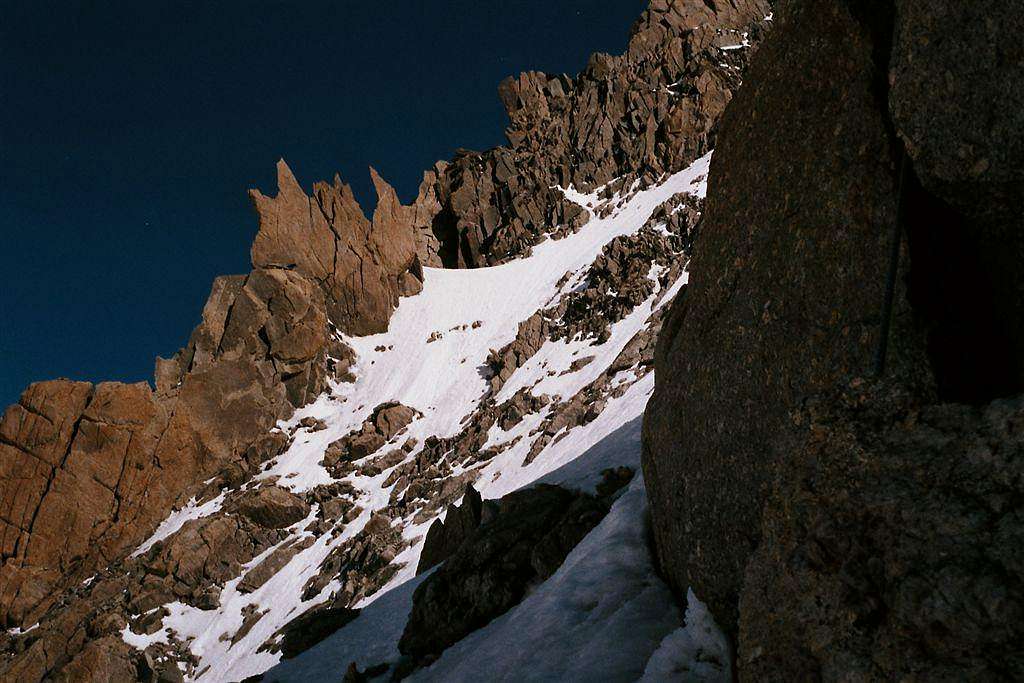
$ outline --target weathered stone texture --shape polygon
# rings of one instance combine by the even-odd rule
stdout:
[[[791,2],[779,5],[772,34],[763,44],[722,123],[688,289],[674,304],[658,340],[656,390],[645,415],[643,460],[659,561],[678,592],[691,586],[738,642],[740,680],[1012,680],[1020,677],[1021,566],[1015,550],[1021,542],[1020,401],[1022,374],[1020,217],[1023,129],[1005,123],[1018,116],[1020,49],[997,25],[1020,21],[1008,4]],[[882,339],[887,285],[893,284],[892,328]],[[993,59],[1005,68],[982,72]]]
[[[575,231],[589,216],[578,206],[566,200],[556,186],[590,190],[621,176],[652,178],[682,169],[713,147],[718,121],[737,87],[751,49],[725,50],[721,47],[757,44],[772,8],[767,0],[744,0],[727,3],[697,3],[684,0],[654,1],[633,27],[627,52],[620,56],[595,54],[578,77],[529,71],[503,81],[498,91],[511,122],[505,133],[509,144],[480,153],[462,149],[449,163],[438,167],[433,195],[440,208],[431,224],[440,244],[440,259],[448,267],[471,267],[496,264],[526,253],[553,225]]]
[[[742,679],[752,681],[813,680],[1019,680],[1024,674],[1024,557],[1024,497],[1024,401],[997,401],[983,408],[952,404],[921,405],[899,386],[854,381],[851,386],[811,402],[796,415],[807,438],[782,470],[764,509],[764,541],[748,565],[740,604],[739,663]]]
[[[847,375],[871,372],[877,348],[896,208],[897,167],[892,142],[874,92],[873,36],[841,2],[822,7],[794,4],[782,15],[752,64],[747,82],[725,115],[712,165],[701,236],[695,244],[688,289],[675,303],[660,343],[656,390],[644,418],[645,477],[653,507],[658,553],[674,587],[683,594],[690,585],[729,629],[735,622],[738,590],[746,560],[760,539],[759,515],[775,466],[786,453],[783,436],[789,428],[789,412],[803,397],[825,389]],[[831,60],[821,60],[819,44],[827,39],[832,48]],[[894,351],[889,365],[898,367],[904,360]]]
[[[325,295],[327,315],[342,331],[359,335],[383,332],[400,295],[416,294],[422,286],[422,271],[418,251],[430,251],[423,243],[429,239],[414,228],[417,208],[401,206],[393,189],[371,168],[371,174],[378,196],[378,205],[370,222],[347,186],[336,176],[332,184],[322,182],[314,184],[312,196],[307,196],[283,160],[278,162],[278,194],[272,199],[253,189],[250,194],[259,217],[260,228],[252,247],[252,264],[258,268],[291,270],[320,285]]]

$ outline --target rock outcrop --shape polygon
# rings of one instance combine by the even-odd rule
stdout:
[[[776,464],[786,451],[779,435],[789,428],[789,411],[803,397],[825,389],[847,375],[870,373],[880,340],[881,320],[896,212],[897,158],[885,116],[876,98],[872,32],[839,2],[822,11],[793,3],[755,56],[747,81],[726,113],[712,165],[701,236],[695,245],[689,286],[670,312],[679,332],[660,336],[656,390],[645,417],[645,471],[661,563],[682,595],[690,585],[724,625],[736,624],[736,601],[746,559],[758,542],[760,510]],[[836,43],[834,62],[824,63],[812,38]],[[890,367],[904,361],[894,352]],[[760,112],[772,112],[770,123]]]
[[[271,485],[250,489],[243,493],[234,504],[238,513],[264,527],[275,529],[286,528],[306,518],[310,511],[309,505],[300,497],[281,487]]]
[[[360,610],[334,607],[327,607],[319,609],[315,608],[295,619],[286,626],[282,633],[281,652],[284,659],[292,658],[305,651],[356,618]]]
[[[483,626],[521,601],[529,588],[554,573],[574,546],[602,519],[609,509],[606,501],[546,484],[510,493],[497,502],[492,518],[469,535],[437,571],[427,578],[415,591],[412,610],[399,644],[400,650],[417,664],[423,663],[474,630]]]
[[[0,426],[3,515],[4,551],[1,586],[3,620],[9,625],[31,625],[58,596],[60,589],[81,581],[140,543],[192,487],[244,455],[245,449],[288,411],[283,387],[261,377],[254,363],[238,360],[217,361],[185,378],[174,399],[164,399],[143,384],[49,382],[30,386],[19,404],[8,409]]]
[[[1020,677],[1015,615],[1021,611],[1021,565],[1006,554],[1019,534],[1019,408],[995,400],[1020,394],[1022,254],[1022,128],[1006,124],[1020,114],[1022,52],[999,27],[1021,21],[1009,2],[991,6],[905,1],[867,3],[789,1],[777,7],[775,26],[760,48],[721,125],[688,290],[674,302],[658,343],[656,390],[644,417],[644,464],[659,562],[680,595],[690,586],[732,636],[739,635],[739,672],[743,680],[891,680],[917,676],[942,679]],[[874,376],[884,378],[884,389],[856,391],[840,401],[835,392]]]
[[[0,421],[0,533],[3,565],[0,574],[0,621],[9,627],[32,624],[66,587],[91,575],[143,541],[175,505],[198,493],[202,482],[221,472],[225,481],[244,479],[285,444],[265,441],[275,423],[323,392],[329,378],[346,381],[352,354],[332,330],[364,332],[383,330],[399,296],[417,292],[422,279],[418,249],[429,251],[430,240],[414,232],[415,210],[400,205],[392,189],[373,174],[381,198],[372,222],[365,218],[345,185],[317,185],[314,200],[306,197],[283,162],[279,166],[280,191],[274,200],[252,193],[261,225],[253,247],[253,270],[249,275],[217,277],[189,344],[170,359],[156,359],[155,392],[146,384],[55,382],[33,384]]]
[[[428,530],[417,567],[416,574],[421,574],[447,559],[465,542],[484,520],[484,505],[479,493],[470,484],[466,489],[461,505],[449,505],[444,520],[438,519],[433,522]]]
[[[323,464],[339,479],[358,468],[354,462],[372,454],[394,438],[402,434],[410,423],[422,415],[414,409],[396,402],[390,402],[377,405],[360,427],[329,445],[324,454]],[[407,453],[396,450],[397,460],[401,461]],[[381,457],[387,461],[390,457],[386,454]]]
[[[277,166],[278,194],[270,199],[255,189],[249,193],[259,217],[260,228],[251,249],[253,265],[258,268],[294,271],[319,285],[324,294],[328,318],[344,333],[365,335],[384,331],[400,296],[416,294],[422,287],[421,255],[431,263],[431,237],[414,228],[417,208],[401,206],[393,189],[371,168],[371,174],[378,196],[378,204],[371,221],[367,219],[348,186],[336,176],[333,183],[315,183],[312,196],[306,195],[282,159]]]
[[[585,211],[565,199],[558,186],[590,191],[616,178],[653,178],[680,170],[713,148],[718,120],[739,84],[750,50],[730,48],[757,45],[771,10],[769,0],[739,0],[727,3],[697,3],[684,0],[654,0],[634,26],[625,55],[595,54],[579,76],[530,72],[503,81],[499,91],[510,121],[506,134],[508,145],[481,153],[465,150],[435,170],[433,189],[420,192],[439,208],[431,223],[442,263],[450,267],[471,267],[497,264],[525,253],[554,225],[572,232],[587,219]]]

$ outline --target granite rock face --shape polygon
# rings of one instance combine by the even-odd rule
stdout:
[[[809,4],[791,3],[754,59],[743,87],[726,113],[711,168],[701,236],[695,245],[687,293],[672,305],[670,333],[660,335],[656,389],[644,418],[644,467],[660,560],[681,595],[690,585],[727,629],[736,623],[737,596],[747,558],[758,543],[760,511],[778,461],[784,457],[790,410],[805,396],[819,392],[849,374],[870,373],[876,355],[896,212],[897,158],[875,91],[874,36],[841,2],[812,10]],[[928,372],[893,348],[889,367],[910,366],[910,372]],[[819,42],[828,39],[833,61],[821,60]]]
[[[247,276],[218,278],[188,346],[169,360],[157,359],[156,392],[146,384],[47,382],[29,387],[18,404],[8,409],[1,423],[0,500],[4,500],[3,537],[5,542],[0,590],[3,621],[12,626],[39,615],[56,596],[56,590],[90,575],[145,539],[175,504],[195,493],[194,486],[225,468],[244,461],[245,452],[281,418],[319,393],[325,385],[328,330],[323,296],[313,283],[291,271],[258,269]]]
[[[677,592],[691,587],[738,642],[741,680],[890,680],[913,676],[942,679],[1019,677],[1020,566],[1010,549],[1020,544],[1019,405],[1001,400],[1021,394],[1021,218],[1022,128],[1006,124],[1019,114],[1021,50],[996,26],[1020,20],[1007,6],[904,2],[791,2],[777,6],[775,25],[754,58],[743,86],[723,117],[688,288],[674,303],[658,340],[656,390],[645,413],[643,461],[659,562]],[[985,70],[991,59],[1005,68]]]
[[[91,384],[56,381],[31,385],[17,404],[8,408],[0,424],[0,475],[2,479],[3,575],[0,584],[4,620],[10,625],[23,623],[48,601],[54,585],[83,565],[88,572],[91,553],[116,552],[121,542],[117,519],[124,499],[139,515],[138,501],[125,494],[133,490],[138,497],[154,475],[147,461],[168,421],[147,385]]]
[[[1020,552],[1024,539],[1022,484],[1024,472],[1024,400],[996,401],[982,408],[956,404],[922,405],[899,385],[855,381],[849,386],[811,401],[795,415],[806,438],[782,470],[764,509],[764,540],[747,567],[740,607],[739,663],[744,680],[1019,680],[1024,674],[1024,559]]]
[[[1024,54],[1012,36],[1024,27],[1024,20],[1016,3],[1004,0],[987,4],[983,10],[965,3],[900,0],[895,1],[895,38],[891,58],[892,85],[889,100],[893,121],[914,162],[915,171],[927,189],[965,211],[1006,215],[1007,200],[1020,194],[1024,176],[1019,160],[1024,156],[1024,142],[1020,133],[1024,103]]]
[[[145,384],[47,382],[29,387],[19,404],[8,409],[0,426],[6,437],[2,443],[4,552],[2,580],[0,586],[4,619],[8,625],[32,624],[59,595],[59,590],[87,577],[142,541],[191,487],[239,457],[252,440],[269,429],[288,408],[280,389],[263,382],[255,368],[238,361],[224,361],[186,378],[173,401],[162,400]]]
[[[891,58],[891,87],[888,100],[893,125],[904,145],[919,183],[931,198],[930,213],[945,220],[921,219],[920,232],[931,231],[930,240],[921,239],[920,250],[929,249],[928,288],[942,287],[941,292],[917,296],[929,310],[929,351],[944,371],[938,374],[940,394],[953,400],[976,402],[988,395],[1008,395],[1024,383],[1024,269],[1024,218],[1019,210],[1024,188],[1024,50],[1012,37],[1024,27],[1024,18],[1017,3],[1007,0],[980,6],[965,3],[900,0],[895,3],[894,41]],[[966,273],[958,264],[962,259],[972,266]],[[958,314],[948,316],[951,300]]]

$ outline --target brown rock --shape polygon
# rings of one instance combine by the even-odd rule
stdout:
[[[710,178],[705,217],[687,293],[675,303],[663,328],[656,359],[659,380],[645,416],[643,461],[659,559],[676,591],[691,587],[739,641],[742,680],[944,680],[1018,678],[1023,668],[1016,629],[1022,608],[1020,562],[1005,549],[1019,546],[1019,399],[997,400],[1024,391],[1020,372],[1020,218],[1011,162],[987,177],[979,159],[1019,150],[1020,132],[1005,127],[1020,84],[1007,82],[1007,109],[991,100],[1006,72],[982,74],[987,56],[1019,54],[995,26],[1020,19],[1009,7],[895,0],[868,6],[845,2],[784,4],[739,93],[724,117]]]
[[[416,209],[400,205],[393,190],[371,168],[371,174],[378,193],[378,205],[371,223],[366,217],[348,187],[336,177],[333,184],[316,183],[312,197],[306,195],[283,160],[278,162],[278,194],[270,199],[256,190],[249,192],[260,219],[260,228],[252,247],[252,262],[259,269],[286,269],[320,284],[325,294],[328,318],[341,330],[353,334],[370,334],[386,330],[388,320],[400,294],[417,293],[422,279],[417,252],[427,250],[415,227]]]
[[[741,680],[1017,680],[1024,676],[1024,562],[1019,551],[1023,544],[1024,400],[998,401],[982,408],[951,404],[921,405],[897,385],[857,382],[844,389],[813,400],[798,414],[806,437],[780,474],[763,513],[764,540],[747,567],[741,600],[739,667]]]
[[[211,583],[220,584],[237,576],[243,564],[251,559],[270,543],[271,538],[260,538],[242,521],[236,517],[219,515],[188,522],[153,553],[153,558],[147,560],[147,568],[154,575],[172,577],[190,588],[194,588]],[[165,591],[159,591],[149,602],[137,600],[133,606],[141,612],[169,601],[169,597]]]
[[[390,440],[399,433],[419,415],[418,411],[402,404],[395,402],[380,405],[375,409],[370,418],[376,429],[386,440]]]
[[[90,642],[67,664],[53,677],[54,681],[73,683],[106,683],[110,681],[131,681],[137,679],[138,654],[131,646],[124,642],[118,633]]]
[[[483,504],[479,493],[470,484],[466,489],[461,505],[449,505],[444,521],[437,519],[431,525],[426,536],[416,571],[417,575],[441,563],[455,552],[480,524]]]
[[[265,485],[245,492],[235,504],[238,513],[265,527],[275,529],[285,528],[305,518],[309,513],[309,505],[301,498],[287,490],[273,485]]]
[[[287,544],[277,549],[255,567],[248,571],[238,585],[239,592],[248,593],[256,590],[262,586],[286,565],[290,562],[295,555],[311,546],[315,540],[310,537],[306,537],[300,541]]]
[[[377,406],[359,428],[330,444],[325,452],[324,465],[340,478],[353,467],[348,464],[371,455],[404,430],[413,420],[421,415],[417,410],[396,402],[387,402]]]
[[[498,92],[511,122],[506,132],[509,144],[483,153],[462,150],[437,172],[434,188],[427,203],[434,211],[431,229],[440,242],[438,256],[447,267],[474,267],[499,263],[527,252],[552,225],[567,233],[577,230],[590,216],[578,206],[567,201],[555,186],[590,190],[626,174],[651,177],[680,170],[713,147],[718,120],[737,87],[751,49],[721,51],[720,44],[757,44],[772,6],[765,0],[695,4],[684,0],[653,2],[633,27],[626,55],[595,55],[577,78],[531,71],[502,81]]]
[[[100,557],[113,556],[126,549],[133,539],[131,524],[149,525],[154,516],[141,504],[146,491],[162,475],[150,459],[167,419],[146,383],[131,385],[115,383],[87,384],[58,381],[29,387],[19,405],[10,407],[0,423],[4,501],[4,564],[0,582],[6,618],[12,623],[22,623],[32,610],[42,610],[54,596],[51,592],[62,578],[85,575]],[[63,572],[54,571],[74,558],[80,558]]]
[[[879,344],[880,320],[895,223],[897,173],[892,142],[875,95],[874,36],[841,2],[824,10],[793,2],[760,49],[743,88],[725,115],[712,167],[701,238],[696,242],[686,296],[676,300],[658,344],[656,389],[645,414],[643,462],[660,562],[675,590],[683,595],[689,585],[727,630],[735,631],[738,595],[746,560],[759,541],[760,510],[777,463],[786,456],[785,435],[792,429],[788,412],[803,398],[830,386],[851,373],[871,373]],[[929,373],[918,353],[892,348],[889,367],[924,379]],[[910,338],[905,289],[899,288],[896,324],[902,338]],[[820,59],[822,41],[829,43],[830,60]]]

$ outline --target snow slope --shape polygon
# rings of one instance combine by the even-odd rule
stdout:
[[[656,576],[646,541],[646,496],[642,478],[637,476],[603,521],[571,552],[560,569],[518,606],[445,651],[436,663],[407,680],[428,682],[461,681],[715,681],[731,681],[728,645],[703,605],[690,593],[685,625],[665,584]],[[361,668],[398,659],[397,643],[412,603],[411,595],[425,575],[401,585],[367,608],[355,621],[294,660],[285,661],[267,673],[265,681],[286,683],[334,678],[353,661]],[[567,465],[545,477],[544,481],[587,489],[595,481],[593,474],[608,466],[639,464],[641,418],[636,417]]]
[[[279,427],[291,431],[307,416],[324,421],[325,430],[299,430],[291,447],[268,465],[250,486],[268,478],[299,493],[335,481],[320,462],[328,445],[358,427],[378,404],[395,400],[421,411],[401,439],[454,436],[490,389],[483,369],[490,351],[514,340],[520,322],[577,287],[604,246],[618,236],[635,234],[659,205],[680,191],[704,197],[710,154],[656,186],[610,201],[622,204],[606,218],[593,217],[579,232],[537,244],[530,256],[494,267],[470,270],[425,269],[423,292],[401,300],[386,333],[343,339],[356,351],[355,382],[337,384]],[[549,680],[597,672],[599,663],[613,680],[637,680],[661,641],[683,625],[668,591],[654,575],[643,539],[644,491],[639,475],[602,524],[575,549],[563,567],[524,603],[448,651],[433,667],[418,674],[421,680],[466,680],[471,671],[490,671],[486,679],[501,680],[501,672],[533,666],[520,680]],[[301,599],[302,589],[332,550],[359,533],[375,511],[387,507],[392,488],[382,486],[391,469],[374,476],[349,475],[361,513],[337,535],[325,534],[293,557],[272,579],[250,594],[238,591],[241,576],[224,585],[218,609],[204,611],[180,602],[168,604],[162,628],[147,636],[124,630],[125,640],[140,648],[155,642],[181,641],[199,662],[190,678],[199,681],[238,680],[274,667],[281,654],[259,649],[286,623],[330,597],[339,587],[335,580],[309,601]],[[544,419],[550,406],[503,433],[496,425],[489,434],[488,447],[520,440],[487,463],[475,485],[485,498],[494,498],[541,479],[592,488],[602,469],[622,463],[639,470],[639,418],[653,389],[653,372],[639,378],[627,369],[612,379],[628,389],[610,401],[596,419],[555,439],[527,466],[521,465],[533,441],[529,433]],[[308,680],[330,660],[331,678],[337,678],[351,660],[367,666],[395,657],[394,645],[405,621],[423,536],[432,519],[418,524],[406,518],[400,531],[412,544],[393,561],[404,564],[383,590],[362,600],[363,615],[327,641],[274,671],[281,680]],[[603,373],[626,345],[685,283],[686,273],[613,325],[607,342],[578,338],[548,342],[506,382],[496,398],[499,402],[522,388],[567,399]],[[176,531],[189,519],[218,512],[220,500],[176,511],[138,552]],[[565,196],[591,210],[601,202],[596,192],[585,196],[569,188]],[[230,642],[252,609],[263,614],[243,638]],[[617,658],[609,659],[609,642],[632,638]],[[497,655],[518,641],[521,659],[504,661]],[[291,539],[310,535],[305,520],[293,526]],[[570,371],[573,360],[594,355],[592,363]],[[252,568],[280,546],[274,546],[245,565]],[[548,643],[544,661],[529,656]],[[395,441],[384,446],[380,453],[398,447]],[[493,653],[491,658],[473,655],[476,651]]]
[[[603,521],[571,552],[560,569],[519,605],[445,651],[437,662],[409,680],[429,682],[482,680],[495,681],[560,681],[581,680],[636,681],[643,673],[647,660],[667,634],[680,626],[680,616],[668,588],[655,576],[644,536],[644,510],[647,502],[641,477],[637,477]]]

